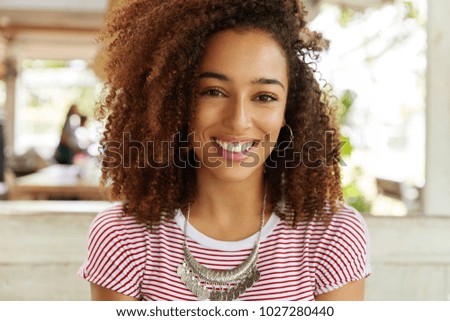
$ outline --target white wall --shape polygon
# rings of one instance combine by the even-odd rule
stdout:
[[[367,300],[450,300],[450,219],[445,217],[372,217],[366,219],[369,226],[372,242],[372,259],[373,275],[367,279]]]
[[[88,227],[98,208],[86,209],[75,208],[69,213],[60,213],[56,206],[53,211],[44,213],[36,207],[36,214],[12,214],[12,208],[8,211],[0,207],[0,248],[0,300],[89,300],[89,287],[87,282],[75,275],[85,256]],[[366,219],[371,233],[372,245],[372,258],[373,274],[367,280],[366,300],[450,300],[450,244],[449,240],[450,218],[393,218],[371,217]]]
[[[427,83],[427,125],[426,172],[426,184],[424,192],[424,210],[427,215],[450,215],[450,94],[449,86],[450,82],[450,38],[448,14],[450,10],[450,1],[428,0],[428,20],[427,24],[428,32]]]
[[[36,202],[32,204],[28,202],[16,202],[2,201],[0,205],[0,300],[84,300],[89,299],[89,291],[88,284],[75,275],[83,260],[86,249],[87,233],[90,223],[97,211],[108,206],[103,202],[90,202],[89,206],[74,202],[54,202],[53,204]],[[29,214],[30,206],[33,208],[34,214]]]

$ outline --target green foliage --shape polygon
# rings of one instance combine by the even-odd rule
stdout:
[[[338,20],[339,24],[343,27],[347,27],[355,15],[355,11],[352,9],[348,7],[342,7],[341,10],[340,15]]]
[[[353,104],[356,95],[353,91],[349,90],[345,90],[342,95],[338,101],[338,107],[339,105],[338,114],[339,121],[341,125],[347,125],[347,119],[350,109]],[[344,144],[341,149],[341,157],[349,157],[351,154],[353,148],[352,147],[351,141],[349,137],[344,135],[341,135],[340,139]]]
[[[353,182],[349,184],[344,186],[343,189],[344,199],[346,203],[362,213],[370,213],[372,206],[371,202],[366,199],[365,197],[357,187],[355,181],[353,181]]]
[[[419,11],[411,1],[405,1],[404,4],[406,9],[406,13],[405,18],[408,19],[413,19],[417,20],[418,19],[420,15]]]
[[[343,142],[344,143],[340,150],[340,153],[341,157],[348,157],[351,155],[353,148],[351,144],[350,138],[346,136],[342,135],[340,137],[341,142]]]
[[[417,5],[414,1],[400,0],[391,0],[386,3],[391,4],[393,3],[398,6],[404,6],[405,12],[403,19],[405,20],[410,19],[416,20],[422,27],[426,27],[425,23],[426,17],[424,17]],[[340,10],[340,14],[338,18],[338,22],[341,27],[345,28],[349,26],[351,22],[361,17],[364,18],[365,12],[356,11],[349,7],[344,4],[339,6]]]
[[[345,90],[339,100],[339,119],[341,124],[347,124],[347,117],[350,109],[353,104],[356,97],[356,95],[353,91],[349,90]]]
[[[351,174],[353,176],[351,182],[343,186],[343,195],[346,203],[362,213],[368,213],[371,209],[371,202],[367,200],[361,191],[357,186],[357,179],[363,175],[361,167],[356,167]],[[338,115],[341,125],[346,125],[349,123],[347,119],[352,106],[357,95],[352,90],[345,90],[338,101],[339,111]],[[349,137],[341,135],[341,141],[346,143],[341,147],[341,157],[346,158],[350,157],[353,149]]]
[[[44,68],[42,69],[49,68],[65,68],[67,67],[69,62],[68,61],[58,60],[40,60],[24,59],[22,63],[22,67],[26,69],[31,69]]]

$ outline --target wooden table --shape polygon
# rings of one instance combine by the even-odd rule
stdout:
[[[106,200],[106,192],[99,187],[99,182],[100,170],[97,168],[86,170],[85,168],[75,165],[63,165],[55,164],[31,174],[17,178],[14,183],[10,186],[9,195],[9,199],[14,200],[26,199],[39,200],[70,199],[77,200]]]

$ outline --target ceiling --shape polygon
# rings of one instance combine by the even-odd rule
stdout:
[[[6,50],[0,56],[14,57],[17,61],[24,58],[41,59],[81,59],[92,60],[95,56],[97,50],[96,37],[103,24],[104,13],[108,5],[108,0],[98,0],[92,1],[80,0],[76,1],[60,0],[1,0],[0,5],[0,28]]]
[[[125,0],[38,0],[0,0],[0,38],[0,61],[6,57],[12,57],[16,60],[24,58],[45,59],[82,59],[93,60],[97,51],[96,37],[103,24],[104,14],[111,2],[113,5]],[[310,20],[316,15],[321,4],[331,2],[352,7],[359,10],[371,6],[378,6],[393,0],[303,0],[310,11]]]

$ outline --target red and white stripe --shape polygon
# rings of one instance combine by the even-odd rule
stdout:
[[[336,213],[328,226],[321,222],[313,221],[293,229],[284,221],[273,215],[264,228],[261,241],[257,266],[261,274],[261,279],[239,297],[239,300],[314,300],[315,296],[334,290],[352,281],[364,278],[371,273],[369,261],[368,234],[362,215],[350,207],[345,207],[340,213]],[[88,256],[78,273],[86,280],[126,295],[145,300],[198,300],[181,281],[176,272],[177,268],[183,260],[183,228],[184,218],[179,212],[174,220],[163,219],[152,234],[145,226],[137,223],[133,217],[121,217],[122,206],[118,205],[99,214],[92,223],[89,235]],[[224,270],[234,268],[245,260],[251,252],[256,236],[241,242],[219,242],[200,236],[198,231],[189,225],[192,235],[188,232],[188,245],[195,258],[206,268]],[[228,243],[233,250],[226,250]]]

